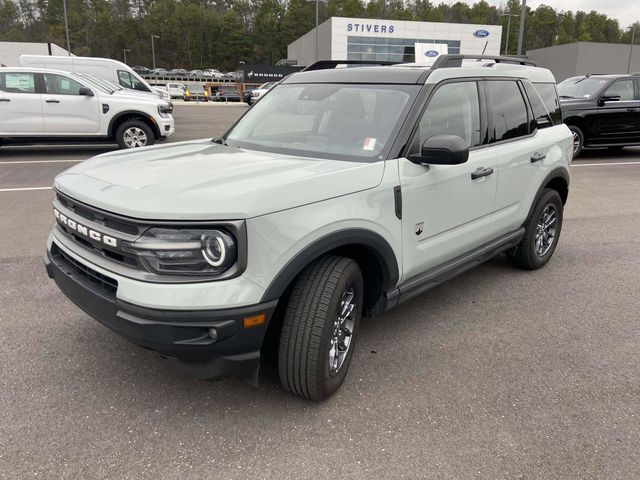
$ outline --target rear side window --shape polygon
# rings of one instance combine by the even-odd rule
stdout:
[[[532,107],[537,128],[545,128],[553,126],[554,122],[551,120],[550,115],[545,106],[539,94],[530,82],[524,81],[523,83],[526,94]]]
[[[528,111],[526,104],[519,87],[516,81],[504,80],[499,81],[487,81],[486,84],[489,95],[489,101],[492,112],[492,131],[490,136],[494,142],[499,141],[508,140],[529,134]]]
[[[562,123],[562,115],[559,101],[555,85],[551,83],[535,83],[534,86],[541,98],[555,126]]]
[[[35,93],[35,73],[19,72],[2,72],[0,75],[0,90],[9,93]]]

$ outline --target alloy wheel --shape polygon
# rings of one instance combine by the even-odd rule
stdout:
[[[536,227],[535,246],[535,252],[540,257],[544,256],[549,251],[555,240],[557,223],[557,211],[554,205],[549,204],[545,206],[541,213]]]
[[[349,286],[345,291],[342,296],[334,325],[333,335],[330,340],[329,349],[329,365],[330,373],[333,377],[338,373],[343,365],[352,342],[355,320],[357,304],[356,290],[353,286]]]
[[[124,131],[123,137],[124,141],[127,148],[142,147],[146,145],[148,140],[145,132],[141,129],[137,127],[131,127]]]

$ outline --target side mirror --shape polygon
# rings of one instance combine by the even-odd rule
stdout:
[[[409,160],[414,163],[421,164],[448,165],[453,165],[465,163],[468,159],[469,153],[469,145],[460,137],[456,135],[434,135],[426,140],[422,146],[420,154],[414,154],[409,156]]]
[[[86,87],[82,86],[84,87],[80,87],[78,93],[79,95],[84,96],[93,97],[94,95],[93,91],[90,88]]]
[[[603,106],[605,102],[616,101],[620,101],[622,96],[618,95],[604,95],[600,97],[599,102],[599,106]]]

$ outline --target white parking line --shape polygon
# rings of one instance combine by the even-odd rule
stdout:
[[[640,165],[640,162],[613,162],[609,163],[590,163],[576,164],[572,164],[572,168],[575,167],[585,167],[600,166],[604,166],[631,165]]]
[[[44,187],[28,187],[14,188],[10,188],[0,189],[0,193],[3,192],[14,192],[27,191],[46,190],[50,190],[53,188],[49,186],[48,187],[42,186]]]
[[[15,164],[30,164],[53,163],[71,163],[75,162],[76,163],[84,161],[83,159],[77,160],[66,159],[64,160],[36,160],[14,161],[10,161],[4,162],[0,161],[0,165]]]

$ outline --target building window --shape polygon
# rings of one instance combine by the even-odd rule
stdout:
[[[401,62],[415,62],[415,43],[423,43],[444,44],[448,45],[448,53],[453,54],[460,54],[460,41],[429,39],[415,39],[376,37],[348,36],[347,41],[347,60],[367,60]]]

